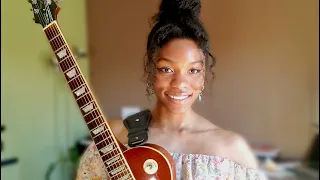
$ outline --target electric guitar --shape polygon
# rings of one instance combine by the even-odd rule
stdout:
[[[176,180],[175,169],[175,165],[173,160],[169,153],[163,148],[154,144],[147,144],[128,149],[116,138],[104,117],[101,110],[92,93],[67,43],[57,22],[57,16],[60,9],[54,1],[50,0],[29,0],[29,2],[32,6],[35,24],[41,24],[45,35],[46,36],[57,59],[59,67],[62,72],[79,109],[88,128],[92,139],[96,146],[107,171],[110,180]]]

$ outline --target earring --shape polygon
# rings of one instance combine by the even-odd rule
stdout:
[[[202,97],[202,92],[200,92],[198,96],[198,99],[201,103]]]
[[[202,97],[202,93],[204,89],[204,86],[203,86],[201,91],[200,92],[198,96],[198,99],[201,103]]]

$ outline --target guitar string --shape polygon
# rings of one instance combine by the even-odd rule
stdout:
[[[107,145],[105,141],[107,140],[109,143],[110,145],[109,139],[110,135],[107,135],[105,134],[106,132],[99,134],[103,137],[102,141],[103,139],[102,143],[101,144]],[[115,176],[117,176],[121,175],[122,176],[130,175],[130,173],[128,169],[126,167],[125,171],[122,171]],[[115,170],[114,166],[126,165],[125,164],[122,159],[116,163],[115,163],[109,168],[114,168]],[[56,45],[61,46],[61,43],[65,43],[60,41],[64,41],[62,40],[64,39],[58,38],[58,40],[59,42],[53,41],[53,44]],[[97,119],[93,121],[93,124],[94,122],[97,126],[97,122],[96,121],[98,120],[99,123],[103,123],[103,119],[101,119],[101,117],[96,116]],[[70,66],[69,62],[70,64],[69,58],[65,58],[67,59],[65,60],[68,66],[73,67],[72,64],[73,66],[72,61]],[[109,154],[113,155],[111,156],[120,155],[121,151],[120,153],[116,152],[113,152],[116,150],[114,150]],[[53,28],[54,31],[58,31],[58,32],[55,32],[59,35],[60,34],[59,32],[57,28]],[[77,84],[78,83],[79,83],[80,80],[80,85],[82,80],[75,79]],[[87,101],[88,101],[86,97],[85,99],[84,97],[86,104],[88,104]],[[50,28],[47,30],[52,31]],[[74,82],[75,81],[70,82],[73,84]],[[78,86],[78,84],[75,85]],[[90,97],[90,98],[94,99],[91,97]],[[103,140],[104,138],[106,140]],[[99,121],[101,120],[102,122]],[[89,95],[91,95],[90,93]],[[57,43],[59,44],[56,44]]]
[[[52,14],[50,12],[49,6],[45,6],[47,7],[43,10],[45,10],[47,11],[48,19],[44,14],[43,16],[42,12],[39,7],[38,4],[35,4],[36,6],[39,10],[40,17],[39,19],[43,25],[44,26],[48,24],[49,24],[50,20],[52,23],[53,19]],[[129,169],[125,168],[125,171],[122,171],[115,176],[115,177],[120,175],[121,176],[131,175],[130,174]],[[117,164],[117,166],[126,165],[123,161],[124,160],[121,160],[115,163],[111,166],[109,167],[111,167]],[[104,132],[100,134],[103,136],[101,137],[105,138],[106,137],[110,145],[110,143],[108,137],[108,135],[104,134],[107,132]],[[120,155],[119,153],[112,151],[112,156],[119,155]],[[97,122],[101,123],[100,120],[102,121],[104,120],[99,118],[101,117],[97,118],[99,121]],[[105,141],[106,140],[103,140],[102,143],[106,145],[107,145]],[[94,121],[97,126],[97,123],[95,119]],[[61,45],[59,41],[58,44],[59,45]],[[58,35],[60,34],[58,31]],[[47,22],[47,23],[45,22],[46,20]],[[49,31],[51,31],[50,28]],[[86,97],[85,100],[87,100]],[[60,37],[59,40],[60,42]],[[54,29],[56,29],[55,27]],[[77,78],[76,80],[78,80]],[[103,126],[105,126],[104,124]],[[116,150],[118,150],[117,148]],[[54,45],[54,42],[53,43]],[[69,63],[68,64],[69,66]],[[113,154],[114,153],[116,154]],[[131,177],[130,178],[131,180]]]
[[[37,1],[35,5],[34,3],[32,7],[36,6],[36,10],[37,8],[39,10],[38,13],[34,13],[37,14],[41,14],[39,15],[42,17],[38,18],[43,26],[44,26],[44,21],[42,21],[43,16],[41,11],[40,11],[40,7],[39,9],[38,4]],[[33,12],[35,12],[35,9],[33,9]],[[31,2],[32,4],[32,1]],[[39,16],[38,15],[38,17],[39,17]]]

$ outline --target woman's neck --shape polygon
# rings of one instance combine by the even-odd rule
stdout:
[[[165,131],[173,131],[182,132],[189,129],[196,118],[196,114],[191,108],[182,113],[176,114],[171,112],[165,107],[157,103],[153,111],[152,112],[152,117],[153,117],[151,122],[150,127],[155,128],[159,128]]]

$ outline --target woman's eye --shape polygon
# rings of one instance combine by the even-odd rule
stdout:
[[[190,68],[189,73],[194,74],[201,72],[203,70],[195,69],[191,69]]]
[[[169,73],[173,72],[170,68],[164,67],[162,68],[157,68],[159,72]]]

